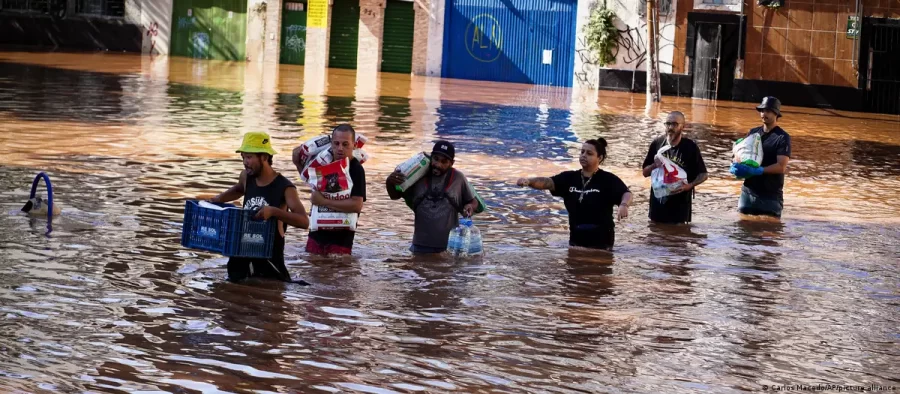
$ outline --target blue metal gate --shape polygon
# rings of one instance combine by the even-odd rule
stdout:
[[[449,0],[446,8],[442,77],[562,86],[571,86],[574,66],[577,0]]]

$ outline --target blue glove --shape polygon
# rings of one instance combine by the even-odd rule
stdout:
[[[762,167],[751,167],[747,165],[740,163],[732,163],[731,167],[729,172],[735,176],[740,179],[748,178],[754,176],[760,175],[764,172]]]
[[[742,179],[746,177],[746,172],[743,167],[747,167],[745,165],[737,163],[732,163],[730,167],[729,172],[737,178]]]
[[[762,175],[764,171],[764,167],[752,167],[744,165],[748,168],[749,172],[748,178],[750,176],[757,176]]]

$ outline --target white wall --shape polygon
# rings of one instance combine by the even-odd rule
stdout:
[[[617,16],[615,23],[620,32],[619,43],[616,53],[616,64],[606,66],[612,69],[636,70],[646,70],[646,63],[648,59],[648,50],[646,12],[646,0],[607,0],[607,6],[614,10]],[[660,6],[660,22],[659,57],[661,73],[671,73],[674,53],[675,19],[676,0],[656,0]]]
[[[173,4],[173,0],[140,0],[139,12],[140,18],[139,22],[135,22],[141,27],[142,37],[142,53],[154,55],[168,55],[170,46]],[[129,9],[129,5],[139,2],[137,0],[130,0],[126,5],[126,11],[127,15],[135,15]]]
[[[587,49],[584,29],[590,18],[590,11],[597,4],[597,0],[580,0],[577,5],[576,18],[576,27],[575,56],[574,67],[573,88],[577,88],[596,89],[599,83],[599,67],[596,63],[598,57],[593,52]]]
[[[247,5],[246,36],[245,47],[246,48],[245,55],[248,61],[260,63],[264,59],[266,27],[266,13],[262,13],[258,11],[264,6],[268,12],[268,3],[264,0],[248,0]]]
[[[446,0],[432,0],[429,2],[430,10],[430,22],[428,28],[427,59],[426,62],[426,76],[441,77],[443,44],[444,34],[444,22]]]
[[[125,0],[124,7],[125,5],[125,13],[124,17],[126,22],[137,25],[141,25],[142,1],[140,0]]]

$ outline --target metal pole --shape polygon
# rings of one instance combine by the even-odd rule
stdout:
[[[718,100],[718,89],[720,73],[721,61],[722,34],[722,26],[723,25],[719,24],[717,30],[717,44],[716,67],[716,71],[714,96],[714,100]]]
[[[656,83],[656,99],[661,102],[661,85],[659,60],[660,36],[660,4],[658,1],[654,7],[655,11],[654,19],[655,23],[655,37],[656,41],[655,43],[656,51],[654,76]]]
[[[647,8],[646,12],[647,26],[647,39],[649,51],[649,57],[647,67],[647,84],[646,88],[647,100],[647,108],[651,108],[652,102],[659,102],[657,94],[658,90],[658,83],[657,66],[658,48],[656,44],[657,19],[654,16],[654,11],[656,8],[656,0],[647,0]]]
[[[744,1],[739,2],[741,4],[739,24],[738,27],[739,31],[738,50],[738,58],[741,63],[740,71],[741,69],[741,79],[743,79],[743,76],[746,65],[745,62],[745,56],[742,55],[742,46],[743,44],[742,35],[745,24],[744,20]],[[753,26],[748,26],[751,28]]]
[[[654,43],[653,34],[652,20],[653,4],[653,0],[646,0],[647,39],[648,55],[646,66],[646,107],[649,109],[652,104],[652,89],[653,49],[653,41]]]
[[[861,10],[861,0],[856,0],[855,5],[856,6],[855,13],[856,18],[857,16],[858,29],[857,33],[854,37],[854,43],[853,47],[851,64],[858,72],[858,59],[856,55],[859,50],[858,43],[859,45],[859,37],[861,34],[862,21]]]

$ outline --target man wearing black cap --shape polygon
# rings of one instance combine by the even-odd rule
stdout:
[[[470,217],[478,207],[478,202],[469,186],[463,173],[452,168],[455,156],[455,146],[447,141],[441,140],[436,142],[432,150],[430,172],[404,192],[397,191],[395,187],[405,181],[404,175],[397,170],[386,179],[387,192],[392,200],[404,198],[412,202],[411,206],[415,214],[415,224],[411,252],[416,253],[439,253],[446,250],[450,231],[458,226],[458,215],[461,214],[465,217]]]
[[[791,140],[789,134],[777,125],[778,119],[782,116],[780,100],[770,96],[763,99],[761,104],[756,108],[764,125],[750,130],[748,135],[759,134],[762,142],[763,158],[760,167],[755,168],[741,163],[733,163],[730,172],[739,178],[745,178],[739,203],[739,210],[742,214],[751,215],[763,215],[781,217],[783,206],[783,196],[784,176],[791,154]]]

